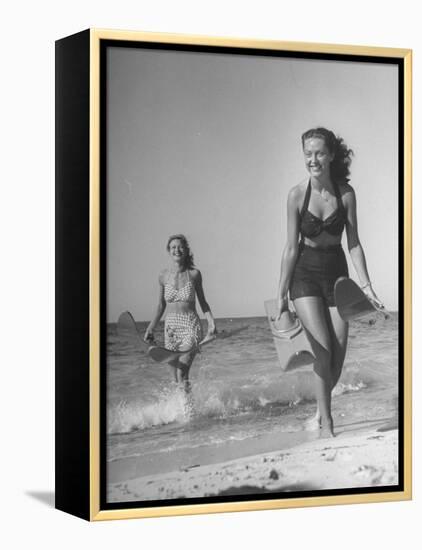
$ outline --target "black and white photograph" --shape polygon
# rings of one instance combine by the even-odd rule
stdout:
[[[55,3],[21,1],[2,5],[2,219],[2,364],[4,375],[2,398],[2,547],[73,550],[86,547],[202,550],[233,549],[395,550],[420,537],[422,478],[418,473],[421,451],[420,357],[422,228],[421,147],[422,35],[416,2],[318,1],[171,0]]]
[[[105,363],[100,367],[103,379],[105,483],[104,506],[184,504],[395,491],[403,485],[403,400],[403,154],[402,71],[396,58],[214,48],[157,46],[107,41],[102,51],[102,181],[104,313],[102,326]]]

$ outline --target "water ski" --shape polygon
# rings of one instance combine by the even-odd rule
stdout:
[[[347,322],[364,317],[370,314],[381,313],[388,319],[388,314],[384,308],[379,307],[376,303],[369,299],[357,284],[351,278],[342,277],[337,280],[335,284],[335,300],[338,311],[343,320]]]
[[[264,304],[268,320],[271,330],[280,365],[283,371],[291,371],[311,365],[315,360],[315,356],[313,355],[311,346],[304,330],[299,320],[295,317],[291,326],[285,327],[276,321],[277,311],[277,300],[266,300]]]
[[[139,332],[133,317],[130,312],[126,311],[119,316],[117,324],[117,330],[118,334],[137,349],[146,353],[147,353],[149,346],[143,339]]]
[[[119,316],[117,327],[118,333],[138,349],[143,351],[155,361],[161,363],[169,362],[178,358],[186,352],[174,351],[170,350],[152,343],[146,343],[139,332],[134,319],[130,312],[126,311]]]
[[[178,358],[183,355],[190,352],[195,351],[199,351],[201,347],[212,342],[218,338],[220,338],[220,334],[207,334],[199,343],[198,345],[192,348],[185,351],[172,351],[164,347],[158,346],[156,345],[150,346],[147,352],[150,357],[155,361],[161,363],[167,363]],[[227,337],[226,335],[221,337]]]
[[[130,312],[126,311],[121,314],[118,319],[117,328],[119,334],[137,348],[143,351],[155,361],[159,363],[167,363],[176,359],[183,355],[212,342],[217,339],[225,339],[239,332],[248,328],[247,326],[237,328],[232,330],[214,334],[207,334],[196,347],[185,351],[173,351],[161,346],[154,344],[150,344],[145,342],[139,332],[134,319]]]
[[[167,363],[177,359],[182,355],[193,350],[188,350],[183,352],[177,351],[173,351],[161,346],[153,345],[148,348],[147,354],[155,361],[159,363]]]

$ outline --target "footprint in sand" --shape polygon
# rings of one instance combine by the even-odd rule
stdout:
[[[353,475],[373,485],[378,484],[380,481],[384,473],[384,469],[379,469],[373,466],[369,465],[363,465],[352,471]]]
[[[325,457],[325,461],[332,462],[336,460],[337,456],[337,451],[333,451],[326,454],[324,453],[320,456],[324,456]]]

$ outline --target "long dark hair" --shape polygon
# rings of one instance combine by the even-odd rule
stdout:
[[[174,240],[180,240],[185,248],[186,250],[186,255],[184,263],[184,269],[191,269],[195,267],[193,254],[191,251],[187,238],[182,234],[174,234],[176,235],[171,235],[168,239],[167,243],[166,248],[169,253],[170,249],[170,243]]]
[[[350,166],[353,154],[352,149],[349,149],[342,138],[336,135],[331,131],[323,127],[318,127],[309,130],[302,134],[302,146],[303,148],[306,140],[312,138],[319,138],[324,140],[329,151],[334,157],[330,165],[330,174],[335,183],[349,182]]]

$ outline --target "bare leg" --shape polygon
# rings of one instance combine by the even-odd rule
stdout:
[[[332,351],[330,332],[327,323],[327,312],[322,298],[314,296],[310,296],[296,299],[294,303],[296,311],[306,331],[314,354],[316,359],[314,363],[315,386],[318,408],[321,420],[321,435],[324,437],[333,437],[333,423],[331,413],[331,399],[332,377],[331,371]]]
[[[175,382],[178,383],[178,377],[179,365],[178,367],[179,360],[177,359],[174,360],[169,362],[170,372]]]
[[[182,355],[179,359],[178,382],[183,384],[186,393],[190,393],[191,389],[189,379],[189,371],[196,353],[195,351]]]
[[[347,347],[349,324],[341,318],[336,307],[331,307],[328,309],[327,320],[327,325],[329,330],[332,347],[331,373],[332,375],[332,384],[331,391],[336,386],[341,375]],[[315,416],[308,422],[308,429],[317,429],[321,421],[321,417],[318,406]]]
[[[186,400],[186,411],[190,418],[193,416],[194,410],[194,404],[193,397],[191,393],[191,385],[189,379],[189,371],[197,351],[193,351],[180,357],[179,364],[181,367],[178,372],[179,376],[179,383],[183,385],[183,388],[185,392]]]
[[[190,393],[189,371],[197,351],[192,351],[183,355],[179,356],[179,358],[169,362],[170,369],[175,382],[181,384],[185,388],[186,393]]]
[[[327,322],[330,332],[332,347],[332,390],[336,386],[341,375],[347,348],[349,324],[341,318],[336,307],[329,307],[329,315]]]

